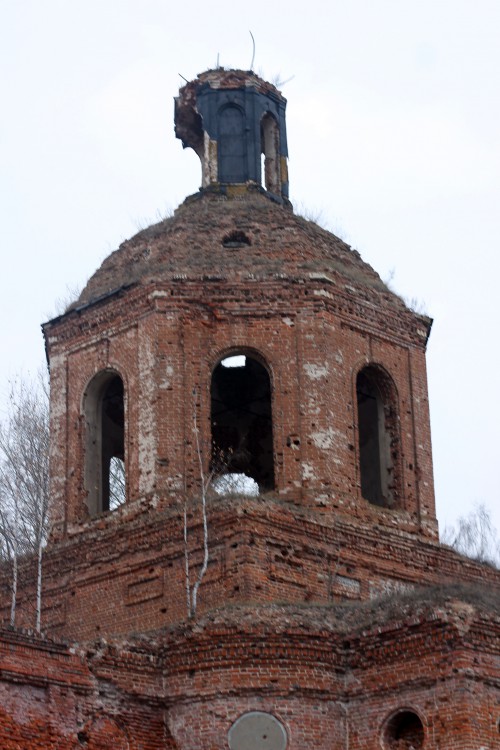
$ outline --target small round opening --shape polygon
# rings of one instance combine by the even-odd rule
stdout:
[[[251,242],[249,238],[243,231],[235,230],[224,237],[222,243],[223,247],[231,249],[235,249],[240,248],[251,245]]]
[[[384,745],[387,750],[421,750],[424,745],[424,730],[422,722],[417,714],[411,711],[405,710],[397,713],[390,718],[386,726],[384,734]]]

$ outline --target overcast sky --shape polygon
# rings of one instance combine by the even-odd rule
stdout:
[[[500,221],[500,1],[496,0],[348,0],[301,3],[255,0],[246,4],[227,0],[185,3],[154,0],[1,0],[0,49],[0,168],[2,357],[0,364],[0,391],[18,370],[35,371],[44,356],[39,324],[59,311],[56,304],[84,281],[120,242],[175,207],[200,186],[199,158],[173,137],[173,98],[184,81],[217,64],[248,69],[252,59],[251,29],[256,41],[254,70],[270,80],[285,80],[291,200],[300,211],[320,216],[321,223],[348,241],[404,297],[415,300],[435,320],[427,353],[438,516],[442,526],[481,501],[488,505],[500,529],[500,495],[498,482],[500,409],[497,393],[500,362],[498,286]]]

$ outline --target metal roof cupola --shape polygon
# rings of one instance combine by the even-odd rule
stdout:
[[[184,147],[192,147],[198,155],[202,165],[202,190],[215,190],[232,197],[248,190],[259,189],[280,202],[288,202],[287,146],[285,112],[287,102],[275,86],[263,80],[250,71],[217,69],[204,72],[183,87],[175,101],[175,135],[182,140]]]

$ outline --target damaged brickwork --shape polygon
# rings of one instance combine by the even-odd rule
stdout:
[[[151,636],[130,637],[127,641],[97,641],[80,648],[7,631],[0,633],[1,701],[0,741],[2,748],[110,748],[152,750],[163,748],[227,748],[227,737],[235,718],[257,710],[277,717],[286,731],[286,747],[308,750],[365,750],[369,748],[469,748],[498,746],[498,673],[500,618],[498,601],[479,591],[454,587],[379,600],[377,604],[336,607],[299,607],[279,605],[221,608],[191,624],[180,624]],[[477,675],[479,652],[481,677]]]
[[[439,545],[434,499],[425,352],[432,320],[409,309],[351,247],[327,231],[295,214],[288,200],[285,100],[277,89],[249,71],[209,70],[181,89],[175,106],[176,135],[201,157],[203,186],[168,218],[123,243],[92,276],[75,305],[43,326],[51,378],[51,535],[43,557],[42,634],[33,634],[35,561],[20,560],[16,629],[9,628],[10,569],[0,570],[0,748],[4,750],[241,750],[263,746],[270,750],[478,750],[500,746],[500,572]],[[195,613],[187,610],[186,589],[202,572]],[[220,493],[220,481],[235,476],[253,484],[251,496],[240,483]],[[119,486],[111,468],[124,472]]]

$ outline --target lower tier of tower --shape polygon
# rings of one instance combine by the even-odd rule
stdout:
[[[0,632],[0,745],[3,750],[76,750],[247,750],[252,747],[273,750],[365,750],[369,748],[429,750],[469,750],[497,746],[500,726],[500,625],[498,603],[489,593],[446,587],[372,602],[339,604],[328,608],[322,605],[222,607],[198,619],[153,635],[69,645],[12,630]]]
[[[333,605],[345,601],[377,601],[380,597],[417,591],[421,587],[457,582],[500,587],[500,571],[460,556],[449,548],[398,528],[399,515],[394,514],[394,526],[354,523],[347,517],[308,513],[275,500],[248,497],[215,499],[208,504],[206,535],[199,502],[162,510],[151,505],[136,506],[134,512],[107,514],[79,526],[63,540],[49,544],[42,559],[41,630],[48,635],[79,640],[153,632],[184,622],[195,613],[197,617],[223,605],[252,605],[281,603]],[[37,560],[20,561],[15,624],[25,628],[35,628]],[[10,623],[12,567],[5,566],[0,577],[0,623]]]

